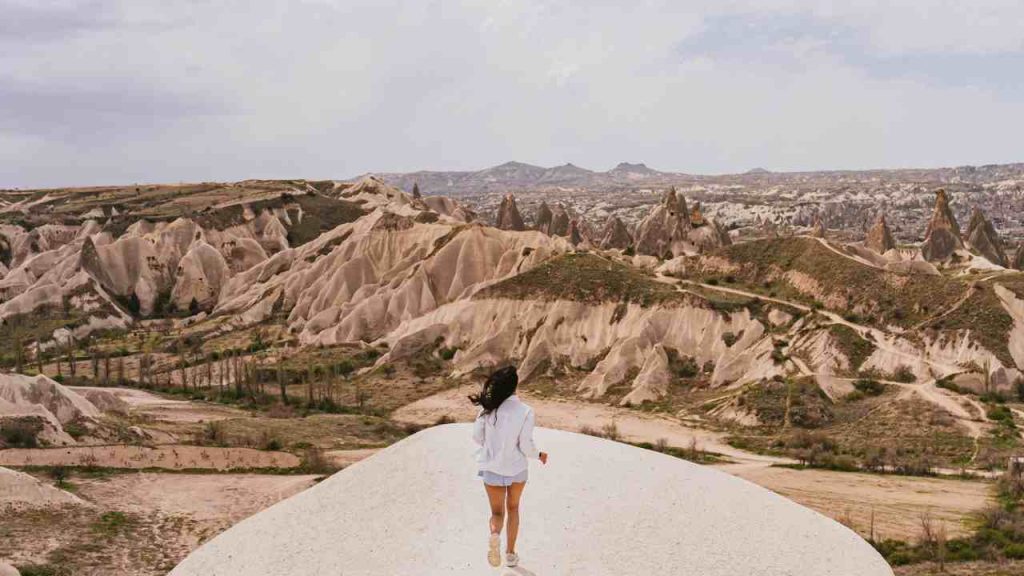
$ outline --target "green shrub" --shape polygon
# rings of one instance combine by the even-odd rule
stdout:
[[[989,405],[987,409],[987,415],[989,419],[1006,425],[1011,427],[1015,427],[1012,411],[1005,405],[998,404],[996,405]]]
[[[64,430],[74,439],[77,440],[88,434],[89,430],[85,426],[78,422],[71,422],[63,426]]]
[[[916,381],[916,377],[911,368],[905,365],[901,365],[891,374],[891,380],[903,383],[911,383]]]
[[[39,447],[38,434],[41,432],[42,424],[24,420],[12,420],[0,424],[0,438],[7,447],[31,448]]]
[[[884,393],[885,389],[885,385],[872,379],[857,379],[853,384],[857,391],[866,396],[878,396]]]
[[[1006,558],[1013,559],[1024,559],[1024,543],[1012,543],[1003,548],[1003,553]]]

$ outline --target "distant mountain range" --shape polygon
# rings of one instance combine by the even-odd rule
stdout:
[[[643,187],[654,187],[703,183],[726,184],[829,184],[861,182],[907,181],[928,184],[962,183],[977,184],[1002,180],[1024,178],[1024,163],[916,169],[845,170],[791,172],[775,172],[762,168],[755,168],[741,174],[699,175],[655,170],[642,163],[623,162],[604,172],[590,170],[569,163],[553,167],[544,167],[513,161],[476,171],[425,171],[375,174],[390,184],[407,191],[417,184],[423,194],[461,195],[523,190],[554,189],[584,189],[596,191]]]
[[[553,167],[544,167],[512,161],[500,165],[476,171],[420,171],[408,173],[393,173],[377,174],[387,182],[404,190],[410,190],[416,182],[424,194],[451,194],[489,192],[522,189],[551,188],[605,188],[619,186],[630,186],[647,181],[652,182],[686,180],[694,177],[684,174],[663,172],[652,169],[642,163],[621,163],[611,170],[599,172],[583,168],[570,163]]]

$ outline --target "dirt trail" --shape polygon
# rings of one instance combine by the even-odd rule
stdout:
[[[885,269],[870,261],[861,257],[841,251],[823,238],[809,236],[805,236],[805,238],[812,238],[820,243],[827,249],[840,256],[869,267],[884,271]]]
[[[131,413],[141,415],[158,421],[172,423],[200,423],[248,416],[249,412],[233,407],[196,401],[169,399],[147,391],[129,388],[85,387],[70,386],[70,390],[81,391],[97,390],[112,394],[127,404]]]
[[[759,455],[734,448],[726,442],[724,434],[689,426],[677,420],[662,416],[646,414],[632,409],[615,407],[602,404],[540,398],[527,393],[521,396],[534,408],[539,424],[551,428],[576,432],[585,427],[599,430],[604,426],[614,423],[624,441],[656,443],[659,439],[665,439],[669,445],[683,448],[689,447],[694,440],[700,449],[721,454],[738,462],[752,462],[764,464],[793,462],[788,459]],[[426,425],[432,424],[446,416],[459,421],[472,421],[478,410],[467,401],[467,395],[477,390],[477,386],[467,386],[443,392],[405,406],[393,413],[392,417],[399,422]]]

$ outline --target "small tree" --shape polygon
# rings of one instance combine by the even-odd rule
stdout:
[[[141,304],[140,300],[135,292],[132,292],[128,299],[127,306],[129,312],[132,316],[136,317],[140,316],[141,312]]]

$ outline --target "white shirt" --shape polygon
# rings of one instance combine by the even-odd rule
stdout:
[[[481,447],[477,453],[479,470],[506,476],[515,476],[528,468],[528,458],[539,458],[539,452],[533,441],[534,417],[534,410],[513,395],[505,400],[497,409],[488,414],[480,413],[474,423],[473,440]]]

